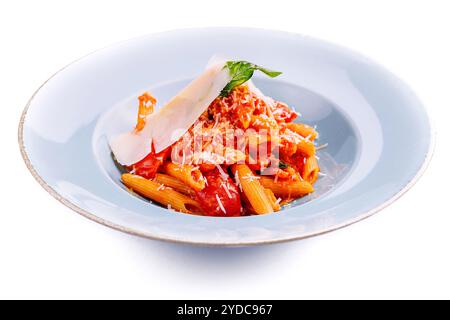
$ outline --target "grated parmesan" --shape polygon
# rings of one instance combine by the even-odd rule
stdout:
[[[227,194],[228,198],[231,199],[232,199],[232,196],[227,185],[223,183],[221,185],[224,189]]]
[[[260,177],[254,176],[250,174],[247,175],[243,177],[241,178],[243,178],[250,181],[250,182],[260,179]]]
[[[317,147],[316,150],[317,151],[318,151],[327,147],[328,147],[328,143],[324,143],[326,144],[323,144]]]
[[[217,194],[215,195],[216,197],[216,199],[218,203],[220,209],[226,214],[226,211],[222,203],[222,202]]]
[[[216,164],[216,166],[218,169],[220,173],[220,174],[224,180],[227,180],[228,178],[228,176],[221,167],[221,166]]]
[[[235,179],[236,183],[238,186],[241,192],[243,192],[242,185],[241,185],[238,172],[236,170]]]

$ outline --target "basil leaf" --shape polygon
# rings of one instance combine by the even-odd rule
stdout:
[[[270,70],[271,69],[264,68],[259,66],[255,66],[257,67],[256,70],[258,70],[262,72],[268,76],[273,78],[278,76],[282,74],[282,72]]]
[[[280,160],[279,163],[278,167],[281,169],[285,169],[289,167],[289,165],[284,162]]]
[[[224,68],[228,68],[231,79],[229,83],[222,89],[220,96],[226,97],[230,93],[232,89],[244,83],[250,79],[253,75],[256,70],[260,71],[270,77],[276,77],[281,74],[281,72],[270,70],[246,61],[227,61]]]

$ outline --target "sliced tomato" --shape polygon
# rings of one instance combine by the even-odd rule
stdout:
[[[196,192],[196,197],[206,215],[211,216],[219,216],[223,217],[238,216],[242,215],[242,208],[240,195],[236,185],[228,175],[226,177],[222,176],[217,167],[215,170],[207,172],[204,175],[207,180],[207,185],[203,190]]]
[[[155,176],[158,170],[164,161],[167,157],[169,153],[170,149],[168,148],[159,153],[155,154],[154,152],[149,153],[145,158],[138,162],[132,165],[129,169],[134,170],[134,173],[147,179],[153,179]]]

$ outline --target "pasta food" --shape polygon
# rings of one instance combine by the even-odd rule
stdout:
[[[284,205],[313,192],[320,170],[316,145],[319,134],[315,127],[295,121],[299,115],[295,110],[286,104],[264,95],[250,79],[257,70],[272,78],[282,74],[245,61],[215,61],[202,74],[159,110],[155,112],[156,100],[148,91],[139,96],[137,123],[132,131],[118,136],[110,143],[115,159],[129,171],[122,175],[122,182],[129,190],[175,211],[191,214],[221,217],[230,217],[265,214],[280,211]]]
[[[232,170],[234,175],[239,177],[240,185],[242,186],[243,192],[248,200],[254,211],[258,214],[262,214],[269,213],[273,212],[272,204],[265,189],[259,181],[260,177],[256,176],[247,165],[243,164],[237,164],[232,166]]]
[[[178,211],[186,213],[201,213],[202,209],[198,202],[180,193],[175,191],[171,188],[159,183],[134,174],[129,174],[127,173],[122,175],[122,181],[129,189],[139,194],[149,198],[161,204]]]

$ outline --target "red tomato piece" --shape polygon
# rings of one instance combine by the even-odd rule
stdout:
[[[207,180],[207,185],[203,190],[196,192],[196,197],[206,215],[211,216],[219,216],[223,217],[238,216],[242,215],[242,208],[240,195],[236,185],[229,176],[223,178],[218,169],[214,170],[206,173],[204,175]]]
[[[154,152],[149,153],[145,158],[136,163],[131,166],[131,170],[134,170],[134,173],[147,179],[153,179],[155,176],[158,170],[164,161],[167,157],[169,153],[169,149],[166,149],[156,155]]]

